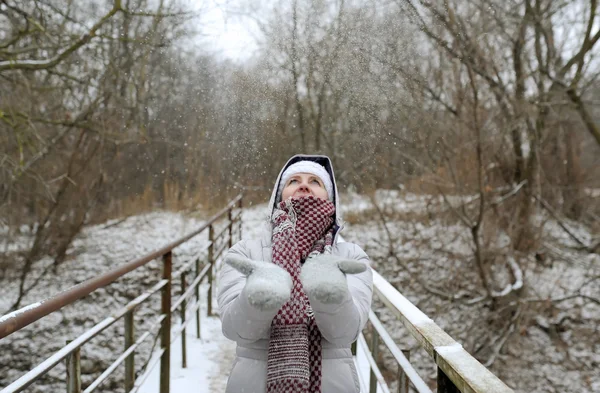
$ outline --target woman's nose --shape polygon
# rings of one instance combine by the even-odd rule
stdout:
[[[304,183],[300,185],[298,189],[303,191],[307,191],[308,193],[309,189],[309,188],[307,184]]]

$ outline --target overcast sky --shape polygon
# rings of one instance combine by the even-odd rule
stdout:
[[[207,49],[213,50],[221,56],[237,61],[244,61],[251,57],[257,47],[256,41],[251,33],[252,25],[251,21],[240,17],[231,12],[236,6],[237,0],[190,0],[198,3],[198,7],[202,7],[201,16],[202,31],[206,34],[202,41],[207,45]]]

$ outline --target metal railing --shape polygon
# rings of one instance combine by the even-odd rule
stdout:
[[[81,378],[80,349],[83,345],[123,318],[125,328],[124,339],[124,351],[102,374],[89,384],[83,392],[90,393],[100,386],[121,364],[125,364],[125,392],[136,392],[160,360],[160,393],[168,393],[170,386],[170,374],[171,320],[172,313],[179,311],[181,316],[181,323],[172,335],[181,334],[182,356],[182,365],[186,368],[186,328],[193,319],[191,315],[195,314],[196,326],[196,335],[200,339],[200,308],[201,304],[200,285],[206,277],[208,281],[207,314],[212,315],[213,294],[215,286],[215,265],[225,249],[233,244],[234,231],[237,232],[237,239],[241,238],[241,218],[242,198],[240,194],[224,208],[208,220],[202,227],[156,251],[141,258],[127,263],[98,277],[86,281],[39,303],[25,307],[0,318],[0,339],[5,337],[93,292],[97,289],[106,286],[128,273],[158,258],[162,258],[163,266],[162,278],[151,288],[108,317],[67,344],[33,369],[3,389],[0,393],[20,392],[36,381],[62,361],[66,361],[66,372],[67,393],[82,393]],[[147,330],[135,341],[134,313],[136,308],[160,290],[161,293],[161,313]],[[177,271],[173,274],[173,249],[202,233],[208,230],[208,245],[193,256]],[[142,375],[135,379],[135,351],[144,341],[153,335],[157,330],[160,335],[160,350],[156,351],[150,359]],[[181,296],[172,304],[172,284],[174,277],[180,278]],[[227,221],[219,233],[215,234],[215,224],[226,217]],[[187,278],[191,273],[195,273],[191,283],[187,285]],[[233,211],[236,207],[240,210],[234,217]],[[201,260],[206,260],[206,264],[201,268]],[[194,303],[188,304],[191,298],[195,298]]]
[[[374,293],[401,322],[435,362],[437,366],[437,393],[514,393],[509,387],[472,356],[458,343],[400,293],[373,269],[373,285]],[[400,349],[371,309],[369,316],[371,343],[369,347],[362,332],[359,337],[358,345],[353,345],[352,349],[355,356],[360,349],[369,364],[370,371],[368,393],[380,392],[386,393],[390,390],[376,362],[378,355],[380,339],[391,353],[398,365],[397,386],[397,393],[409,393],[409,383],[419,393],[431,393],[432,391],[410,363],[410,351]],[[365,380],[360,381],[365,386]]]
[[[155,366],[160,362],[160,393],[168,393],[170,386],[169,374],[171,341],[174,336],[181,334],[182,356],[182,367],[187,367],[186,330],[192,320],[196,319],[196,337],[201,338],[201,308],[200,283],[208,279],[207,315],[213,315],[213,293],[216,286],[215,275],[219,258],[225,249],[232,246],[235,231],[241,238],[241,216],[242,198],[238,196],[199,229],[149,255],[128,263],[97,278],[91,279],[39,304],[32,305],[0,318],[0,339],[87,295],[97,289],[107,285],[131,271],[157,258],[163,258],[163,277],[151,288],[62,348],[49,358],[5,388],[0,393],[20,392],[63,360],[67,362],[67,392],[81,393],[80,347],[122,318],[125,324],[124,351],[108,368],[85,389],[83,393],[91,393],[122,364],[125,363],[125,392],[136,392],[148,377]],[[514,393],[511,389],[474,358],[446,333],[375,271],[373,271],[373,292],[401,322],[432,358],[437,366],[437,393]],[[377,363],[381,343],[387,348],[398,365],[397,393],[408,393],[410,386],[419,393],[432,393],[431,389],[419,375],[410,362],[410,352],[399,348],[372,309],[369,314],[370,347],[363,333],[352,347],[353,355],[360,351],[369,365],[370,376],[366,379],[359,374],[362,391],[388,393],[390,389]],[[149,328],[136,341],[134,334],[134,310],[158,291],[161,291],[161,313]],[[207,230],[209,240],[207,246],[192,257],[176,272],[172,273],[172,249]],[[135,379],[135,351],[158,327],[162,346],[150,358],[142,375]],[[171,290],[173,278],[179,278],[181,294],[172,305]],[[181,323],[175,330],[171,332],[171,314],[179,310]],[[214,224],[226,216],[226,224],[216,232]],[[236,206],[241,210],[234,216],[233,210]],[[203,259],[207,263],[201,266]]]

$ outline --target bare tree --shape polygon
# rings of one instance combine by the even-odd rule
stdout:
[[[147,115],[151,107],[147,92],[151,87],[149,75],[158,70],[151,61],[153,50],[169,47],[181,32],[166,20],[190,16],[174,2],[161,1],[154,10],[145,0],[97,1],[83,5],[68,1],[37,0],[23,3],[7,1],[0,3],[0,17],[5,22],[0,47],[0,86],[11,94],[0,97],[0,127],[6,142],[1,147],[0,174],[0,212],[12,228],[28,223],[35,229],[30,250],[24,255],[20,277],[20,292],[12,307],[17,308],[24,296],[40,278],[27,282],[32,265],[45,255],[53,256],[55,267],[64,259],[69,245],[85,223],[92,219],[94,209],[102,199],[104,187],[114,180],[110,175],[116,153],[115,146],[139,141],[150,121]]]

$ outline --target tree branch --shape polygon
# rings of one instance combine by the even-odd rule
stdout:
[[[118,12],[122,11],[121,4],[121,0],[115,0],[113,8],[104,16],[85,34],[79,38],[76,42],[56,56],[50,59],[40,60],[10,60],[0,62],[0,72],[8,70],[39,70],[52,68],[61,63],[65,59],[80,48],[88,43],[96,34],[99,29]]]
[[[579,114],[586,127],[590,133],[594,138],[600,147],[600,128],[594,120],[592,116],[587,109],[581,98],[577,93],[574,88],[569,88],[566,92],[568,96],[574,105],[576,110]]]
[[[557,222],[562,229],[574,240],[581,246],[588,250],[588,246],[581,240],[568,228],[564,222],[546,201],[533,193],[533,196],[552,216]]]

